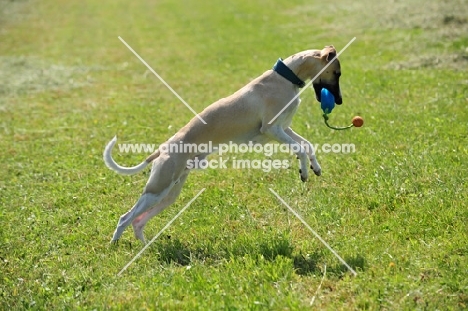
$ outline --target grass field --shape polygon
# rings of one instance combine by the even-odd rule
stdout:
[[[163,310],[461,310],[468,308],[468,183],[468,6],[465,0],[428,1],[417,0],[378,2],[372,1],[247,1],[219,2],[191,1],[0,1],[0,309]],[[292,128],[315,144],[354,143],[357,152],[349,154],[318,153],[323,175],[301,183],[295,157],[277,153],[270,158],[290,160],[291,168],[264,172],[260,170],[209,170],[192,172],[178,201],[146,226],[146,238],[154,237],[202,188],[207,190],[120,277],[116,274],[143,248],[128,228],[117,247],[108,245],[118,219],[138,199],[149,173],[123,177],[107,169],[102,160],[103,147],[116,133],[122,143],[162,143],[194,116],[118,39],[120,35],[197,111],[232,93],[269,68],[279,58],[304,50],[332,44],[340,51],[354,36],[358,39],[341,55],[343,104],[331,114],[331,124],[346,125],[354,115],[364,116],[365,127],[336,132],[326,128],[312,90],[305,91]],[[271,187],[315,229],[359,274],[355,277],[269,191]],[[129,166],[139,163],[147,154],[115,153],[116,162]]]

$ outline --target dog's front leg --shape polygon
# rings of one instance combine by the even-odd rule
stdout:
[[[303,146],[306,146],[306,151],[309,157],[310,163],[310,167],[318,177],[319,176],[321,175],[321,168],[318,162],[315,154],[315,150],[312,144],[307,140],[295,132],[289,127],[285,129],[285,133],[289,135],[291,138]]]
[[[305,148],[291,137],[287,134],[281,126],[273,126],[269,128],[263,133],[269,136],[273,139],[280,143],[289,145],[291,149],[295,152],[300,161],[301,168],[300,171],[301,179],[304,183],[308,178],[308,157]]]

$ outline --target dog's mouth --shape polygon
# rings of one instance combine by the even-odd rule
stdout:
[[[342,98],[340,88],[338,84],[337,85],[333,85],[322,83],[319,81],[320,82],[316,84],[312,84],[315,92],[316,98],[318,102],[321,102],[321,92],[322,88],[326,88],[329,92],[333,94],[335,101],[337,105],[341,105],[342,103]]]

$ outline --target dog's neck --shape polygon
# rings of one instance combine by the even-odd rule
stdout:
[[[293,84],[300,88],[301,88],[305,86],[305,82],[296,75],[288,66],[284,64],[282,59],[280,57],[272,69],[284,78],[289,81]]]
[[[320,56],[320,50],[308,50],[306,51],[300,52],[289,57],[284,60],[283,62],[297,77],[303,81],[306,81],[310,79],[315,76],[318,72],[317,60],[319,60]]]

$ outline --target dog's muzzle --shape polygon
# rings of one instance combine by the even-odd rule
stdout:
[[[339,84],[335,85],[327,84],[319,82],[320,83],[314,84],[313,83],[313,87],[315,92],[316,98],[318,102],[321,102],[321,92],[322,88],[326,88],[328,91],[332,93],[335,99],[335,101],[337,105],[341,105],[342,103],[342,98],[340,89]]]

